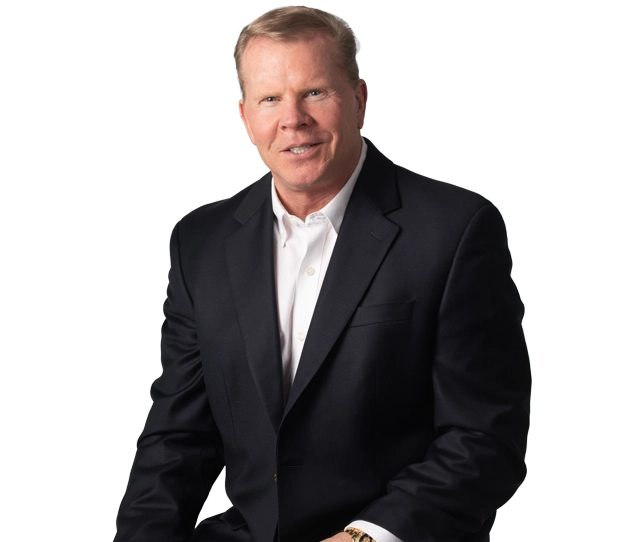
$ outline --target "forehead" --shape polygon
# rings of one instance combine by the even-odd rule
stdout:
[[[322,35],[311,35],[299,39],[283,41],[277,41],[264,36],[255,37],[250,40],[242,56],[242,74],[245,84],[266,83],[277,80],[306,80],[333,79],[339,76],[339,70],[336,60],[336,48],[334,43],[328,38]]]
[[[242,58],[245,60],[250,56],[259,55],[265,55],[265,57],[278,57],[291,54],[320,54],[331,58],[336,52],[336,47],[332,40],[326,35],[319,33],[311,33],[292,39],[282,39],[278,40],[270,38],[266,36],[256,36],[250,39],[245,48]]]

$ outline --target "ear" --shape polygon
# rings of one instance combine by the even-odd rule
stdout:
[[[248,135],[252,143],[256,146],[254,135],[251,128],[250,124],[245,114],[244,101],[242,98],[239,102],[239,110],[240,116],[243,122]]]
[[[355,91],[356,98],[358,107],[357,114],[357,124],[358,130],[362,128],[364,124],[365,113],[367,98],[368,93],[366,84],[364,80],[360,79],[357,84]]]

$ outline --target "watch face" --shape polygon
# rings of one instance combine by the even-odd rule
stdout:
[[[354,528],[349,528],[345,530],[351,537],[352,542],[375,542],[368,534],[358,529]]]

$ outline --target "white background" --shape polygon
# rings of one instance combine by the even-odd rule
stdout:
[[[209,1],[2,1],[0,13],[1,336],[2,496],[3,540],[112,540],[115,517],[148,408],[150,383],[160,374],[159,339],[169,260],[167,245],[173,224],[195,207],[230,196],[266,172],[237,115],[238,89],[231,50],[243,25],[279,3],[248,1],[231,4]],[[500,208],[508,228],[515,278],[527,310],[524,325],[532,360],[534,384],[527,480],[498,516],[492,535],[494,542],[640,540],[641,486],[641,276],[640,186],[643,181],[642,20],[640,2],[553,1],[349,2],[345,0],[310,3],[339,15],[350,23],[362,44],[357,60],[370,91],[364,133],[391,159],[411,170],[482,193]],[[205,506],[202,517],[227,509],[221,476]]]

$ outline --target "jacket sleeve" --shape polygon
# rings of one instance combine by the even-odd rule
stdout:
[[[118,513],[115,542],[148,542],[155,540],[187,541],[191,536],[199,513],[213,483],[224,466],[220,435],[215,424],[206,396],[191,297],[184,279],[181,264],[179,223],[173,231],[170,243],[171,262],[167,299],[164,305],[165,321],[162,328],[161,353],[163,372],[150,388],[153,403],[143,431],[137,443],[137,449],[127,488]]]
[[[526,476],[525,460],[531,379],[527,351],[521,325],[524,309],[510,274],[512,265],[503,220],[495,207],[488,203],[474,214],[464,232],[454,257],[440,305],[432,367],[435,431],[437,435],[420,463],[409,465],[388,481],[386,494],[369,505],[356,518],[376,523],[405,541],[446,542],[470,539],[466,534],[489,529],[497,509],[511,497]]]

